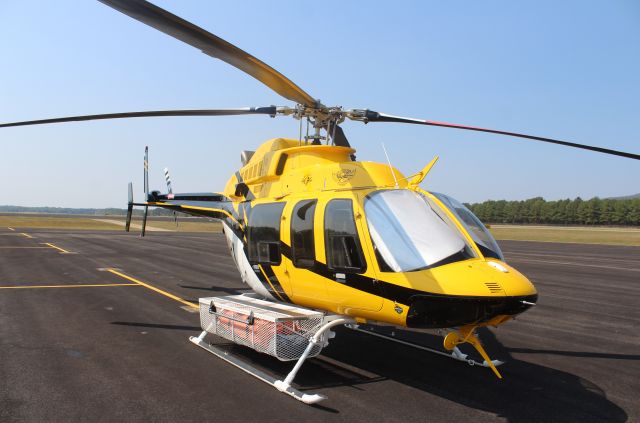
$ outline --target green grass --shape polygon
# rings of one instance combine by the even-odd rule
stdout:
[[[551,226],[499,225],[491,225],[490,230],[498,240],[515,240],[549,242],[640,246],[640,228],[575,227]],[[124,218],[119,216],[95,217],[73,217],[14,215],[0,215],[0,227],[11,227],[17,230],[35,228],[82,230],[124,230],[123,226],[108,222],[100,221],[100,219],[116,220],[124,223]],[[173,221],[163,220],[155,220],[151,218],[147,222],[148,227],[158,228],[180,232],[221,232],[221,223],[203,220],[179,219],[177,229]],[[136,217],[132,221],[132,225],[141,225],[141,219]],[[140,229],[133,227],[131,231],[136,232]]]
[[[10,227],[18,230],[36,228],[82,230],[124,230],[124,218],[119,216],[109,216],[105,217],[97,216],[95,218],[85,217],[34,216],[24,215],[0,215],[0,227]],[[184,232],[221,232],[221,224],[218,222],[211,222],[204,220],[191,220],[179,219],[177,229],[174,221],[156,220],[150,218],[147,223],[147,227],[166,229],[171,231]],[[141,225],[141,219],[135,218],[131,220],[133,225]],[[101,220],[111,220],[123,222],[122,226]],[[131,230],[135,232],[140,230],[134,227]]]
[[[619,228],[597,227],[529,226],[524,225],[520,226],[516,225],[491,225],[490,229],[493,235],[499,240],[514,240],[569,243],[598,244],[640,246],[640,228]]]
[[[160,221],[152,220],[148,220],[147,225],[155,228],[166,229],[171,231],[184,232],[221,232],[222,226],[220,222],[216,221],[207,221],[203,219],[189,220],[178,218],[178,227],[173,220],[169,221],[164,220]],[[141,225],[141,219],[132,218],[132,224],[136,224]]]
[[[87,230],[113,230],[115,225],[100,222],[84,217],[74,217],[70,218],[62,217],[21,216],[23,215],[9,216],[4,215],[0,217],[0,227],[10,227],[16,230],[30,228],[76,229]]]

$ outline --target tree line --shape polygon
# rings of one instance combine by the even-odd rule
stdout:
[[[579,197],[572,200],[568,199],[553,201],[546,201],[541,196],[521,201],[491,200],[480,203],[467,204],[467,207],[485,223],[543,224],[616,225],[640,225],[640,198],[626,199],[601,199],[597,197],[587,200],[583,200]]]

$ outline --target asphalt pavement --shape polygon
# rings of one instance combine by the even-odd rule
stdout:
[[[202,297],[246,292],[221,234],[149,233],[144,239],[133,233],[0,228],[0,422],[143,421],[165,422],[282,421],[408,421],[611,422],[640,421],[640,309],[640,248],[633,247],[501,241],[508,262],[531,278],[540,294],[538,306],[497,329],[484,329],[479,334],[490,357],[507,362],[500,369],[505,379],[499,380],[488,370],[342,328],[321,355],[306,362],[295,381],[301,390],[322,393],[330,398],[316,406],[305,406],[188,342],[188,337],[200,333],[199,316],[187,306]],[[282,379],[293,365],[211,338],[236,355]],[[442,339],[431,332],[410,332],[394,329],[396,336],[437,348]]]

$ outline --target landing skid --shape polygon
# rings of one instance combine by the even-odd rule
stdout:
[[[196,345],[200,347],[249,374],[279,390],[277,379],[254,367],[244,361],[239,359],[233,355],[215,346],[210,344],[199,337],[192,336],[188,339]],[[306,394],[290,386],[280,391],[285,393],[306,404],[314,404],[326,398],[325,396],[317,394]]]
[[[298,360],[293,368],[284,380],[278,380],[271,376],[229,353],[219,348],[204,341],[204,339],[208,332],[205,330],[197,337],[189,337],[191,342],[260,380],[272,386],[278,390],[306,404],[314,404],[328,398],[320,394],[307,394],[291,386],[294,378],[302,365],[309,356],[316,345],[328,342],[324,335],[328,333],[327,338],[331,338],[333,333],[329,330],[336,326],[356,323],[352,318],[337,316],[327,316],[325,322],[314,334],[311,338],[306,348]]]
[[[456,360],[465,362],[471,366],[478,366],[490,368],[492,367],[487,361],[479,362],[473,359],[469,358],[467,354],[462,353],[456,345],[450,353],[413,343],[401,340],[391,336],[375,332],[372,330],[364,329],[357,325],[344,325],[350,329],[388,340],[418,349],[426,351]],[[505,363],[500,360],[491,360],[491,363],[496,367]]]

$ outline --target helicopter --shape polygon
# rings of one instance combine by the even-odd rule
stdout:
[[[199,299],[202,334],[189,338],[195,344],[305,403],[316,403],[325,397],[301,392],[290,385],[306,358],[317,355],[333,335],[331,329],[342,324],[359,331],[362,324],[377,323],[410,328],[443,330],[443,345],[452,358],[490,368],[498,378],[502,377],[497,368],[502,362],[490,359],[477,336],[478,328],[502,325],[535,305],[539,296],[533,283],[507,263],[495,239],[482,222],[467,208],[453,197],[419,187],[439,159],[435,158],[415,174],[406,176],[389,163],[360,162],[341,125],[348,120],[365,123],[398,123],[442,127],[503,135],[640,160],[640,155],[600,147],[513,132],[398,116],[366,109],[347,109],[323,104],[269,65],[213,34],[145,0],[99,0],[114,9],[229,64],[260,81],[295,106],[271,106],[224,109],[147,111],[75,116],[0,124],[7,127],[108,119],[177,116],[235,116],[239,115],[288,116],[300,121],[299,139],[277,138],[266,141],[256,149],[241,151],[241,167],[228,180],[222,193],[173,193],[167,173],[168,193],[149,190],[147,148],[144,160],[144,202],[133,201],[133,184],[129,183],[126,228],[128,232],[134,207],[143,207],[142,237],[145,233],[149,206],[220,220],[234,264],[254,294]],[[277,380],[203,340],[210,332],[285,360],[297,360],[296,365],[284,380]],[[457,346],[467,343],[474,347],[484,361],[476,362],[461,352]],[[267,332],[266,341],[254,339]],[[307,129],[303,137],[303,122]]]

